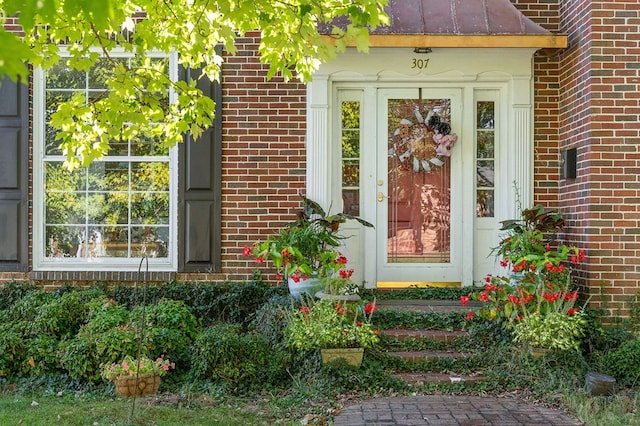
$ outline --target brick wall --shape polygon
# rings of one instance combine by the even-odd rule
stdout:
[[[535,21],[551,30],[567,34],[570,46],[554,59],[537,57],[535,62],[536,160],[536,202],[553,206],[557,186],[557,202],[567,221],[565,241],[587,249],[588,261],[578,273],[589,288],[593,304],[607,308],[614,315],[628,315],[638,292],[639,264],[638,221],[640,217],[640,186],[638,182],[640,129],[638,94],[640,52],[637,48],[640,27],[640,4],[637,0],[617,1],[562,0],[554,2],[517,0],[515,5]],[[578,158],[577,179],[560,180],[558,174],[559,149],[577,148]],[[548,10],[555,8],[558,19],[545,20]],[[556,136],[552,130],[555,126],[559,130]],[[553,86],[559,88],[554,95]],[[557,107],[553,99],[557,94]]]
[[[305,147],[306,119],[306,86],[294,80],[285,83],[281,77],[266,81],[267,66],[260,64],[257,50],[259,43],[259,33],[251,33],[237,42],[238,52],[232,56],[226,55],[223,70],[223,131],[222,224],[223,271],[226,278],[232,280],[243,280],[249,278],[256,263],[242,255],[244,245],[250,245],[295,219],[295,212],[300,206],[299,192],[305,189],[306,155]]]
[[[609,309],[613,314],[625,316],[629,313],[639,287],[640,258],[639,254],[640,186],[638,179],[640,168],[640,109],[638,92],[640,52],[637,46],[640,39],[640,2],[636,0],[598,1],[575,0],[563,2],[562,17],[567,24],[563,30],[570,35],[571,47],[563,57],[563,109],[563,124],[560,135],[565,144],[578,147],[578,178],[573,182],[566,182],[562,189],[563,201],[573,209],[575,220],[574,235],[583,235],[589,249],[590,261],[585,274],[595,302]],[[577,204],[581,199],[587,201],[582,205]]]

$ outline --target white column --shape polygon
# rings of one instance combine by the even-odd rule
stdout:
[[[516,205],[514,183],[517,187],[522,208],[529,208],[533,203],[534,198],[533,175],[533,159],[534,155],[533,132],[532,79],[528,76],[514,79],[512,111],[513,128],[512,133],[512,140],[508,142],[510,149],[509,162],[508,166],[511,170],[511,183],[513,196],[512,209],[512,218],[520,218],[520,213]]]
[[[329,157],[329,136],[330,132],[329,119],[329,98],[328,75],[314,75],[313,82],[307,85],[307,109],[306,156],[307,167],[306,174],[306,196],[315,201],[326,209],[330,202],[329,190],[330,186]]]

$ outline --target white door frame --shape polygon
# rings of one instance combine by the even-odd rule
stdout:
[[[469,90],[498,88],[506,91],[506,137],[495,167],[504,171],[496,189],[504,194],[495,206],[497,221],[514,218],[518,214],[513,185],[518,185],[521,205],[530,205],[533,200],[533,92],[532,59],[536,49],[528,48],[498,49],[468,49],[464,48],[436,49],[421,62],[428,65],[420,70],[414,67],[416,55],[411,49],[399,48],[391,49],[379,48],[363,54],[350,49],[335,60],[322,66],[314,75],[314,80],[307,87],[307,195],[324,206],[341,206],[340,183],[335,177],[340,175],[333,172],[337,147],[331,145],[335,132],[334,125],[336,91],[339,86],[363,91],[363,114],[368,114],[367,105],[375,104],[377,88],[437,84],[464,88],[465,109],[474,97],[469,95]],[[363,277],[368,287],[374,287],[377,279],[375,269],[364,250],[359,250],[363,267]],[[362,248],[375,246],[375,231],[366,229],[351,244],[356,244]],[[472,260],[463,265],[463,285],[473,284]],[[375,197],[375,183],[363,186],[361,197]],[[464,187],[465,198],[475,200],[473,189]],[[371,141],[369,132],[375,130],[364,127],[363,140]],[[364,180],[375,174],[365,168],[361,173]],[[362,217],[370,221],[375,212],[363,211]],[[465,233],[465,246],[473,247],[473,231],[468,245]],[[370,164],[365,158],[362,165]]]

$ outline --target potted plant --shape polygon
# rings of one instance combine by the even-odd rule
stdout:
[[[338,301],[357,302],[361,300],[359,293],[361,286],[354,282],[351,278],[354,269],[340,269],[337,275],[330,277],[323,281],[322,289],[315,294],[317,298],[323,299],[321,298]]]
[[[321,349],[323,362],[328,362],[336,358],[344,358],[350,365],[359,366],[362,360],[364,349],[374,346],[379,340],[379,331],[374,329],[370,319],[377,309],[375,303],[365,303],[351,304],[325,299],[321,299],[301,306],[298,310],[290,312],[285,330],[286,340],[290,347],[298,350],[307,351]]]
[[[116,392],[123,396],[139,396],[152,394],[157,392],[160,384],[160,377],[170,370],[175,368],[175,364],[162,356],[154,360],[144,356],[136,359],[127,354],[121,362],[108,364],[100,364],[102,378],[114,382]]]
[[[272,235],[264,241],[254,243],[252,247],[245,246],[244,254],[252,257],[260,264],[270,260],[276,270],[278,279],[287,279],[292,295],[297,298],[305,291],[312,294],[322,286],[322,281],[331,277],[346,265],[347,260],[337,249],[345,237],[338,233],[340,224],[352,219],[365,226],[372,227],[372,224],[360,218],[342,213],[328,215],[319,204],[302,196],[302,209],[296,221],[288,224],[276,234]]]

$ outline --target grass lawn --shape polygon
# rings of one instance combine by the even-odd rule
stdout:
[[[205,425],[266,425],[273,422],[261,417],[259,413],[226,406],[220,406],[204,399],[187,404],[177,398],[173,399],[145,398],[136,400],[135,405],[134,416],[131,416],[132,408],[132,399],[127,399],[63,396],[29,397],[5,394],[0,396],[0,425],[48,426],[53,425],[125,425],[188,425],[192,426]]]

